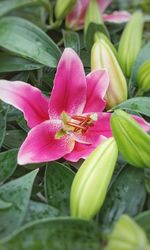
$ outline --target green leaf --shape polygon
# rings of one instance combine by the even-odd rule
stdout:
[[[30,73],[29,71],[22,71],[24,72],[20,72],[15,75],[11,78],[11,81],[19,81],[17,80],[21,81],[28,82]]]
[[[3,146],[7,148],[19,148],[22,143],[24,140],[26,136],[26,133],[22,130],[16,129],[12,129],[14,130],[8,130],[6,133],[4,141]]]
[[[10,51],[22,57],[30,59],[47,66],[52,67],[56,67],[61,54],[60,50],[57,46],[46,33],[39,28],[37,26],[26,20],[18,17],[5,17],[0,20],[0,45],[1,47]]]
[[[108,38],[109,36],[109,34],[105,25],[93,23],[90,23],[87,30],[85,37],[86,45],[89,51],[90,50],[91,50],[92,47],[94,42],[94,37],[95,33],[99,31],[100,32],[104,33]]]
[[[144,172],[145,170],[145,186],[148,193],[150,194],[150,169],[146,168],[145,168]]]
[[[65,47],[69,47],[76,51],[79,55],[80,53],[80,41],[79,36],[77,32],[69,31],[63,31],[63,36]]]
[[[32,188],[33,182],[37,173],[37,170],[36,170],[24,176],[7,183],[0,187],[0,199],[6,202],[14,204],[8,209],[2,210],[0,212],[0,237],[1,239],[9,235],[15,231],[20,226],[23,221],[28,205]]]
[[[38,5],[42,5],[48,8],[49,8],[49,6],[48,1],[44,0],[4,0],[0,1],[0,16],[2,16],[18,8],[25,7],[25,6]]]
[[[22,71],[27,71],[41,68],[44,65],[36,63],[35,63],[26,59],[15,56],[9,55],[4,53],[0,53],[0,73],[5,72]]]
[[[109,232],[114,223],[117,221],[122,214],[126,214],[132,217],[134,216],[143,209],[143,207],[146,197],[146,192],[144,182],[144,171],[141,169],[133,168],[132,166],[128,165],[122,170],[120,174],[116,180],[112,185],[106,197],[106,199],[102,208],[99,215],[99,224],[102,230],[106,231],[104,232]]]
[[[137,98],[133,98],[129,99],[126,101],[114,107],[113,106],[113,110],[118,109],[124,109],[126,110],[135,112],[140,113],[142,114],[150,117],[150,98],[148,97],[135,97]]]
[[[0,110],[0,148],[2,145],[5,137],[6,129],[6,120],[8,109],[7,108],[5,109]]]
[[[141,50],[133,67],[130,80],[129,83],[129,93],[131,97],[134,96],[137,86],[136,82],[136,78],[138,70],[142,64],[146,61],[150,59],[150,42],[146,44]]]
[[[13,237],[9,240],[1,245],[1,250],[28,250],[26,249],[33,250],[101,250],[100,245],[98,237],[98,233],[96,225],[92,222],[89,222],[81,220],[77,220],[70,218],[60,218],[58,219],[41,220],[26,226],[19,232]]]
[[[28,223],[39,219],[49,218],[58,216],[59,211],[55,208],[46,204],[40,202],[30,201],[27,212],[25,218],[24,223]]]
[[[48,204],[58,209],[61,215],[68,215],[69,213],[69,198],[71,185],[74,177],[74,174],[70,169],[63,165],[57,162],[54,162],[47,165],[45,176],[45,192],[48,202]]]
[[[18,150],[16,149],[11,149],[13,150],[9,150],[5,152],[0,153],[0,182],[4,182],[6,180],[12,175],[16,168],[17,164],[17,156]]]
[[[0,211],[3,210],[10,208],[12,205],[12,203],[9,203],[2,200],[0,200]]]
[[[140,213],[134,218],[137,223],[144,229],[147,234],[149,241],[150,239],[150,210],[146,211],[145,211],[141,213]]]
[[[29,127],[27,126],[27,122],[25,120],[23,115],[21,114],[19,117],[18,115],[17,122],[21,129],[22,128],[25,132],[29,132]]]

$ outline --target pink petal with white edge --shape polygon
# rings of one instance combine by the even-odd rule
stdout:
[[[111,14],[103,14],[103,19],[105,22],[118,23],[128,22],[130,20],[131,16],[131,14],[129,12],[125,11],[114,11],[116,12],[112,12]]]
[[[68,48],[66,49],[65,49],[59,62],[57,70],[55,77],[53,90],[50,98],[49,107],[50,118],[59,118],[62,112],[64,111],[68,114],[72,115],[73,114],[80,114],[83,110],[85,105],[87,88],[85,75],[82,63],[79,57],[72,49]]]
[[[63,157],[65,158],[65,159],[73,162],[77,162],[78,160],[82,158],[82,159],[86,159],[95,148],[106,138],[102,136],[99,136],[98,140],[93,144],[87,145],[88,144],[83,144],[76,142],[75,146],[71,153],[70,153]]]
[[[103,111],[106,105],[106,101],[104,99],[105,95],[109,85],[109,76],[106,70],[96,70],[87,75],[87,99],[85,109],[84,107],[84,112],[99,112]]]
[[[100,7],[101,12],[104,12],[107,7],[111,4],[112,0],[97,0],[98,3]]]
[[[55,135],[57,131],[61,128],[62,124],[63,123],[59,120],[50,120],[44,122],[30,130],[27,137],[21,147],[18,154],[18,164],[23,165],[30,163],[37,163],[51,161],[56,160],[62,157],[66,154],[70,152],[71,152],[74,147],[74,141],[72,137],[70,136],[65,136],[60,139],[55,139]]]
[[[0,99],[9,104],[14,106],[16,108],[23,112],[25,118],[29,127],[31,128],[35,126],[48,119],[49,115],[48,114],[48,101],[46,97],[42,95],[41,91],[38,89],[34,87],[29,84],[19,81],[16,81],[12,82],[4,80],[0,80]]]
[[[142,118],[135,115],[132,115],[132,116],[139,124],[143,129],[145,132],[150,132],[150,123],[147,122]]]

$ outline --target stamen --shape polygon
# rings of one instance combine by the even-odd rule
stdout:
[[[75,121],[71,122],[73,121],[67,121],[66,124],[67,125],[73,128],[74,129],[74,133],[75,132],[85,133],[88,129],[90,127],[94,125],[93,123],[97,120],[96,117],[97,119],[96,115],[98,114],[93,113],[95,114],[83,116],[79,115],[78,117],[78,115],[74,115],[70,118]]]
[[[75,128],[82,129],[83,130],[87,128],[83,126],[82,126],[79,124],[78,124],[71,122],[67,122],[67,125],[71,126]]]
[[[72,116],[72,119],[79,121],[84,121],[85,119],[85,117],[81,116]]]

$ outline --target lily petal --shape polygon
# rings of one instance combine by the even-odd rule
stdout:
[[[73,162],[77,162],[78,160],[82,158],[82,159],[86,159],[93,150],[105,139],[107,139],[103,136],[99,136],[98,140],[93,144],[87,145],[89,144],[83,144],[76,142],[75,145],[74,149],[68,154],[64,156],[65,159]]]
[[[22,165],[30,163],[37,163],[51,161],[56,160],[62,157],[66,154],[72,151],[72,150],[74,146],[74,141],[72,137],[67,135],[62,137],[61,139],[55,139],[55,135],[58,130],[61,129],[62,123],[60,120],[50,120],[44,122],[30,130],[27,137],[21,147],[18,154],[18,164]]]
[[[87,75],[87,101],[84,110],[85,113],[92,112],[99,112],[103,111],[106,105],[106,101],[104,99],[107,89],[109,85],[109,76],[106,70],[96,70]]]
[[[112,12],[111,14],[103,14],[103,20],[106,22],[115,23],[119,23],[128,22],[131,17],[131,14],[129,12],[125,11],[114,11],[116,12]]]
[[[101,12],[103,13],[110,4],[111,4],[112,0],[97,0],[98,3],[100,7]]]
[[[111,137],[112,136],[112,132],[110,124],[110,121],[111,113],[101,112],[103,113],[98,113],[98,120],[94,122],[94,125],[89,128],[87,132],[87,136],[91,136],[102,135],[106,137],[107,138]]]
[[[92,131],[93,132],[89,132],[87,131],[86,133],[82,134],[78,134],[76,133],[72,134],[73,137],[75,141],[80,143],[83,144],[95,144],[95,142],[99,139],[100,133],[95,133]]]
[[[66,49],[65,49],[58,65],[57,71],[55,76],[54,85],[51,96],[49,104],[49,110],[50,116],[52,119],[57,118],[59,118],[62,112],[64,111],[68,114],[70,115],[75,114],[80,114],[83,110],[85,105],[87,88],[85,75],[82,63],[79,57],[72,49],[68,48]]]
[[[29,127],[31,128],[35,126],[48,119],[49,115],[48,114],[48,101],[46,97],[42,95],[42,92],[38,89],[34,87],[29,84],[19,81],[15,81],[13,82],[4,80],[0,80],[0,99],[9,104],[12,105],[16,108],[23,112],[25,118],[27,122]]]
[[[150,123],[147,122],[142,118],[138,116],[134,115],[131,116],[139,123],[139,124],[143,129],[145,132],[150,132]]]

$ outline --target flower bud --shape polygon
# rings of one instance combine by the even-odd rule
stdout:
[[[130,217],[126,215],[122,215],[119,220],[116,224],[109,238],[108,244],[105,249],[106,250],[135,250],[139,249],[144,250],[148,250],[149,248],[148,241],[145,233],[143,229],[135,222]]]
[[[124,30],[120,40],[118,53],[119,55],[119,59],[124,72],[128,78],[129,76],[130,78],[132,68],[134,64],[141,47],[142,39],[143,22],[143,18],[142,13],[138,11],[139,12],[134,13],[130,20],[127,24]]]
[[[60,0],[57,0],[55,8],[55,13],[56,19],[60,19],[59,20],[64,18],[74,6],[75,5],[77,0],[62,0],[64,1]]]
[[[145,62],[140,66],[139,70],[138,68],[137,77],[138,91],[137,93],[138,95],[142,95],[146,92],[150,90],[150,60],[149,60]]]
[[[87,30],[90,23],[102,24],[103,22],[100,11],[99,6],[97,2],[97,0],[90,0],[89,3],[85,18],[84,29],[85,34]]]
[[[95,43],[92,49],[91,56],[91,68],[92,70],[96,69],[100,69],[104,68],[108,70],[110,81],[109,85],[105,98],[107,103],[107,107],[110,108],[126,100],[127,98],[127,83],[119,64],[113,52],[107,42],[106,42],[101,38],[100,40]]]
[[[150,142],[150,137],[141,127],[130,115],[125,112],[121,110],[116,110],[111,117],[111,123],[112,131],[117,143],[119,151],[120,151],[126,161],[132,165],[136,167],[150,167],[150,146],[149,148]]]
[[[70,197],[71,213],[72,216],[88,220],[95,216],[101,207],[105,198],[108,186],[110,182],[117,158],[118,152],[117,146],[114,138],[109,138],[100,144],[90,155],[84,162],[78,171],[74,179],[72,184]]]
[[[94,38],[95,42],[100,40],[101,39],[102,39],[106,42],[113,52],[116,58],[118,57],[118,53],[117,53],[116,49],[107,36],[103,33],[99,31],[95,33],[95,37]]]

